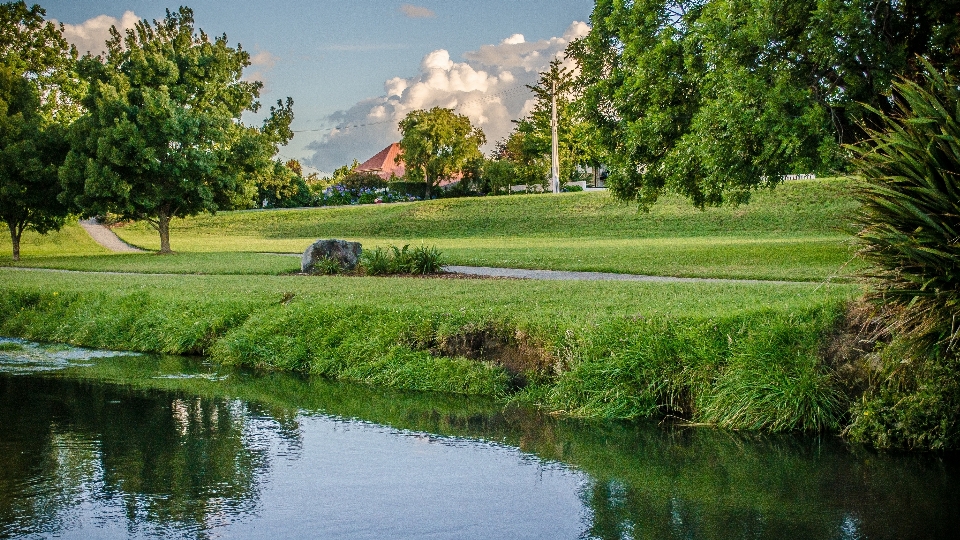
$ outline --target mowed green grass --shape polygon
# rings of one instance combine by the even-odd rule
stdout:
[[[698,210],[677,196],[666,196],[647,213],[639,212],[635,206],[618,202],[605,193],[575,193],[552,196],[539,195],[435,200],[417,203],[310,209],[228,212],[174,221],[171,231],[173,248],[182,252],[274,252],[299,253],[317,238],[342,238],[361,242],[367,247],[405,244],[438,246],[449,264],[682,276],[813,281],[848,275],[859,267],[850,235],[850,219],[858,204],[848,195],[853,182],[844,178],[785,183],[772,191],[758,192],[749,205]],[[115,229],[120,237],[133,244],[155,250],[160,245],[156,232],[142,222]],[[56,261],[58,267],[81,268]],[[223,273],[212,267],[207,267],[208,273]]]
[[[72,220],[65,225],[60,231],[41,235],[31,231],[25,231],[21,239],[21,257],[28,260],[97,255],[105,255],[111,253],[96,243],[76,221]],[[5,226],[0,237],[0,264],[11,264],[12,248],[11,239]]]
[[[654,283],[644,282],[503,280],[468,280],[433,278],[352,277],[330,276],[266,276],[188,275],[184,276],[66,273],[49,270],[27,271],[0,268],[0,290],[36,291],[44,293],[135,294],[148,293],[171,305],[234,303],[257,305],[278,304],[285,298],[331,305],[350,310],[367,309],[434,312],[454,320],[514,320],[519,326],[555,329],[588,325],[607,318],[658,315],[702,319],[743,314],[769,309],[787,313],[850,297],[859,289],[854,285],[801,283],[785,284],[711,282]]]

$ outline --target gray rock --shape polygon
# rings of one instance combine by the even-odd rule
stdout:
[[[338,261],[343,271],[351,271],[356,268],[361,255],[362,247],[360,243],[334,239],[323,239],[315,242],[304,251],[301,261],[301,272],[306,273],[312,273],[318,260],[326,258]]]

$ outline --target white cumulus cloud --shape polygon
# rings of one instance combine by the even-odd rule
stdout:
[[[436,50],[424,56],[417,74],[412,77],[394,77],[384,82],[384,95],[363,100],[349,108],[333,114],[327,120],[338,125],[306,146],[313,154],[304,162],[323,170],[330,170],[356,159],[362,162],[401,137],[396,126],[410,111],[438,106],[452,108],[458,113],[466,115],[486,133],[489,147],[512,131],[513,121],[528,113],[533,103],[530,92],[525,86],[536,82],[539,73],[555,58],[560,57],[571,40],[586,35],[590,28],[584,22],[574,22],[562,36],[528,43],[521,34],[512,35],[495,45],[484,45],[478,50],[465,53],[462,62],[454,61],[447,50]]]
[[[114,25],[120,32],[122,36],[127,29],[132,29],[141,20],[134,12],[128,10],[118,19],[108,15],[101,15],[87,20],[79,24],[64,24],[64,37],[70,43],[76,46],[81,55],[89,52],[95,55],[105,52],[105,43],[110,38],[109,29]]]

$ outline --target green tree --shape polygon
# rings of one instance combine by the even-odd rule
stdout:
[[[224,34],[212,41],[204,31],[194,32],[193,12],[182,6],[176,14],[168,11],[164,21],[140,22],[123,36],[113,27],[105,58],[86,56],[80,62],[81,73],[89,82],[89,91],[83,101],[88,112],[75,123],[71,135],[71,149],[60,174],[70,200],[85,216],[112,212],[124,219],[147,220],[160,232],[160,253],[170,253],[169,220],[225,208],[248,207],[257,193],[257,180],[277,173],[284,166],[273,159],[279,145],[291,139],[292,100],[277,103],[259,128],[243,125],[239,119],[245,111],[258,112],[261,83],[241,80],[242,70],[250,64],[250,55],[239,47],[231,49]]]
[[[398,124],[402,135],[400,143],[402,153],[400,157],[405,163],[407,179],[416,182],[425,182],[426,187],[425,196],[430,199],[431,190],[440,180],[448,178],[462,172],[469,162],[482,157],[479,147],[485,143],[485,137],[481,129],[473,127],[468,117],[454,113],[452,109],[435,107],[429,111],[417,110],[411,112]]]
[[[44,19],[45,11],[37,5],[28,8],[24,2],[0,4],[0,217],[7,225],[11,236],[13,260],[20,260],[20,243],[24,230],[33,230],[42,234],[63,226],[68,213],[68,207],[57,200],[61,190],[56,171],[67,153],[64,128],[76,115],[77,108],[71,97],[79,87],[71,69],[77,54],[62,37],[62,30]]]
[[[518,121],[513,135],[507,145],[521,169],[526,168],[523,175],[526,184],[542,184],[544,180],[533,176],[544,171],[549,175],[552,140],[551,124],[552,110],[552,95],[556,93],[557,110],[558,152],[560,166],[559,175],[561,182],[580,180],[577,171],[579,166],[599,164],[599,151],[593,125],[585,121],[578,108],[574,72],[564,67],[559,59],[554,59],[547,70],[541,73],[537,85],[527,87],[537,96],[534,108],[528,116]]]
[[[568,50],[580,65],[584,110],[601,135],[604,159],[611,172],[608,182],[617,196],[650,205],[667,187],[686,195],[698,206],[746,202],[753,188],[775,185],[783,174],[794,172],[829,172],[846,166],[841,144],[858,141],[866,135],[858,126],[878,119],[870,110],[888,111],[892,79],[897,73],[916,74],[915,54],[921,54],[940,67],[960,68],[960,18],[955,7],[931,0],[908,2],[869,0],[598,0],[592,13],[592,31]]]

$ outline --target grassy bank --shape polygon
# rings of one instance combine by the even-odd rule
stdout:
[[[818,352],[840,318],[842,303],[856,291],[848,286],[690,283],[674,284],[318,277],[142,276],[0,270],[0,334],[104,348],[160,352],[210,354],[214,361],[270,369],[299,371],[395,388],[513,397],[576,416],[618,418],[657,417],[667,413],[731,427],[774,430],[838,426],[847,407]]]

